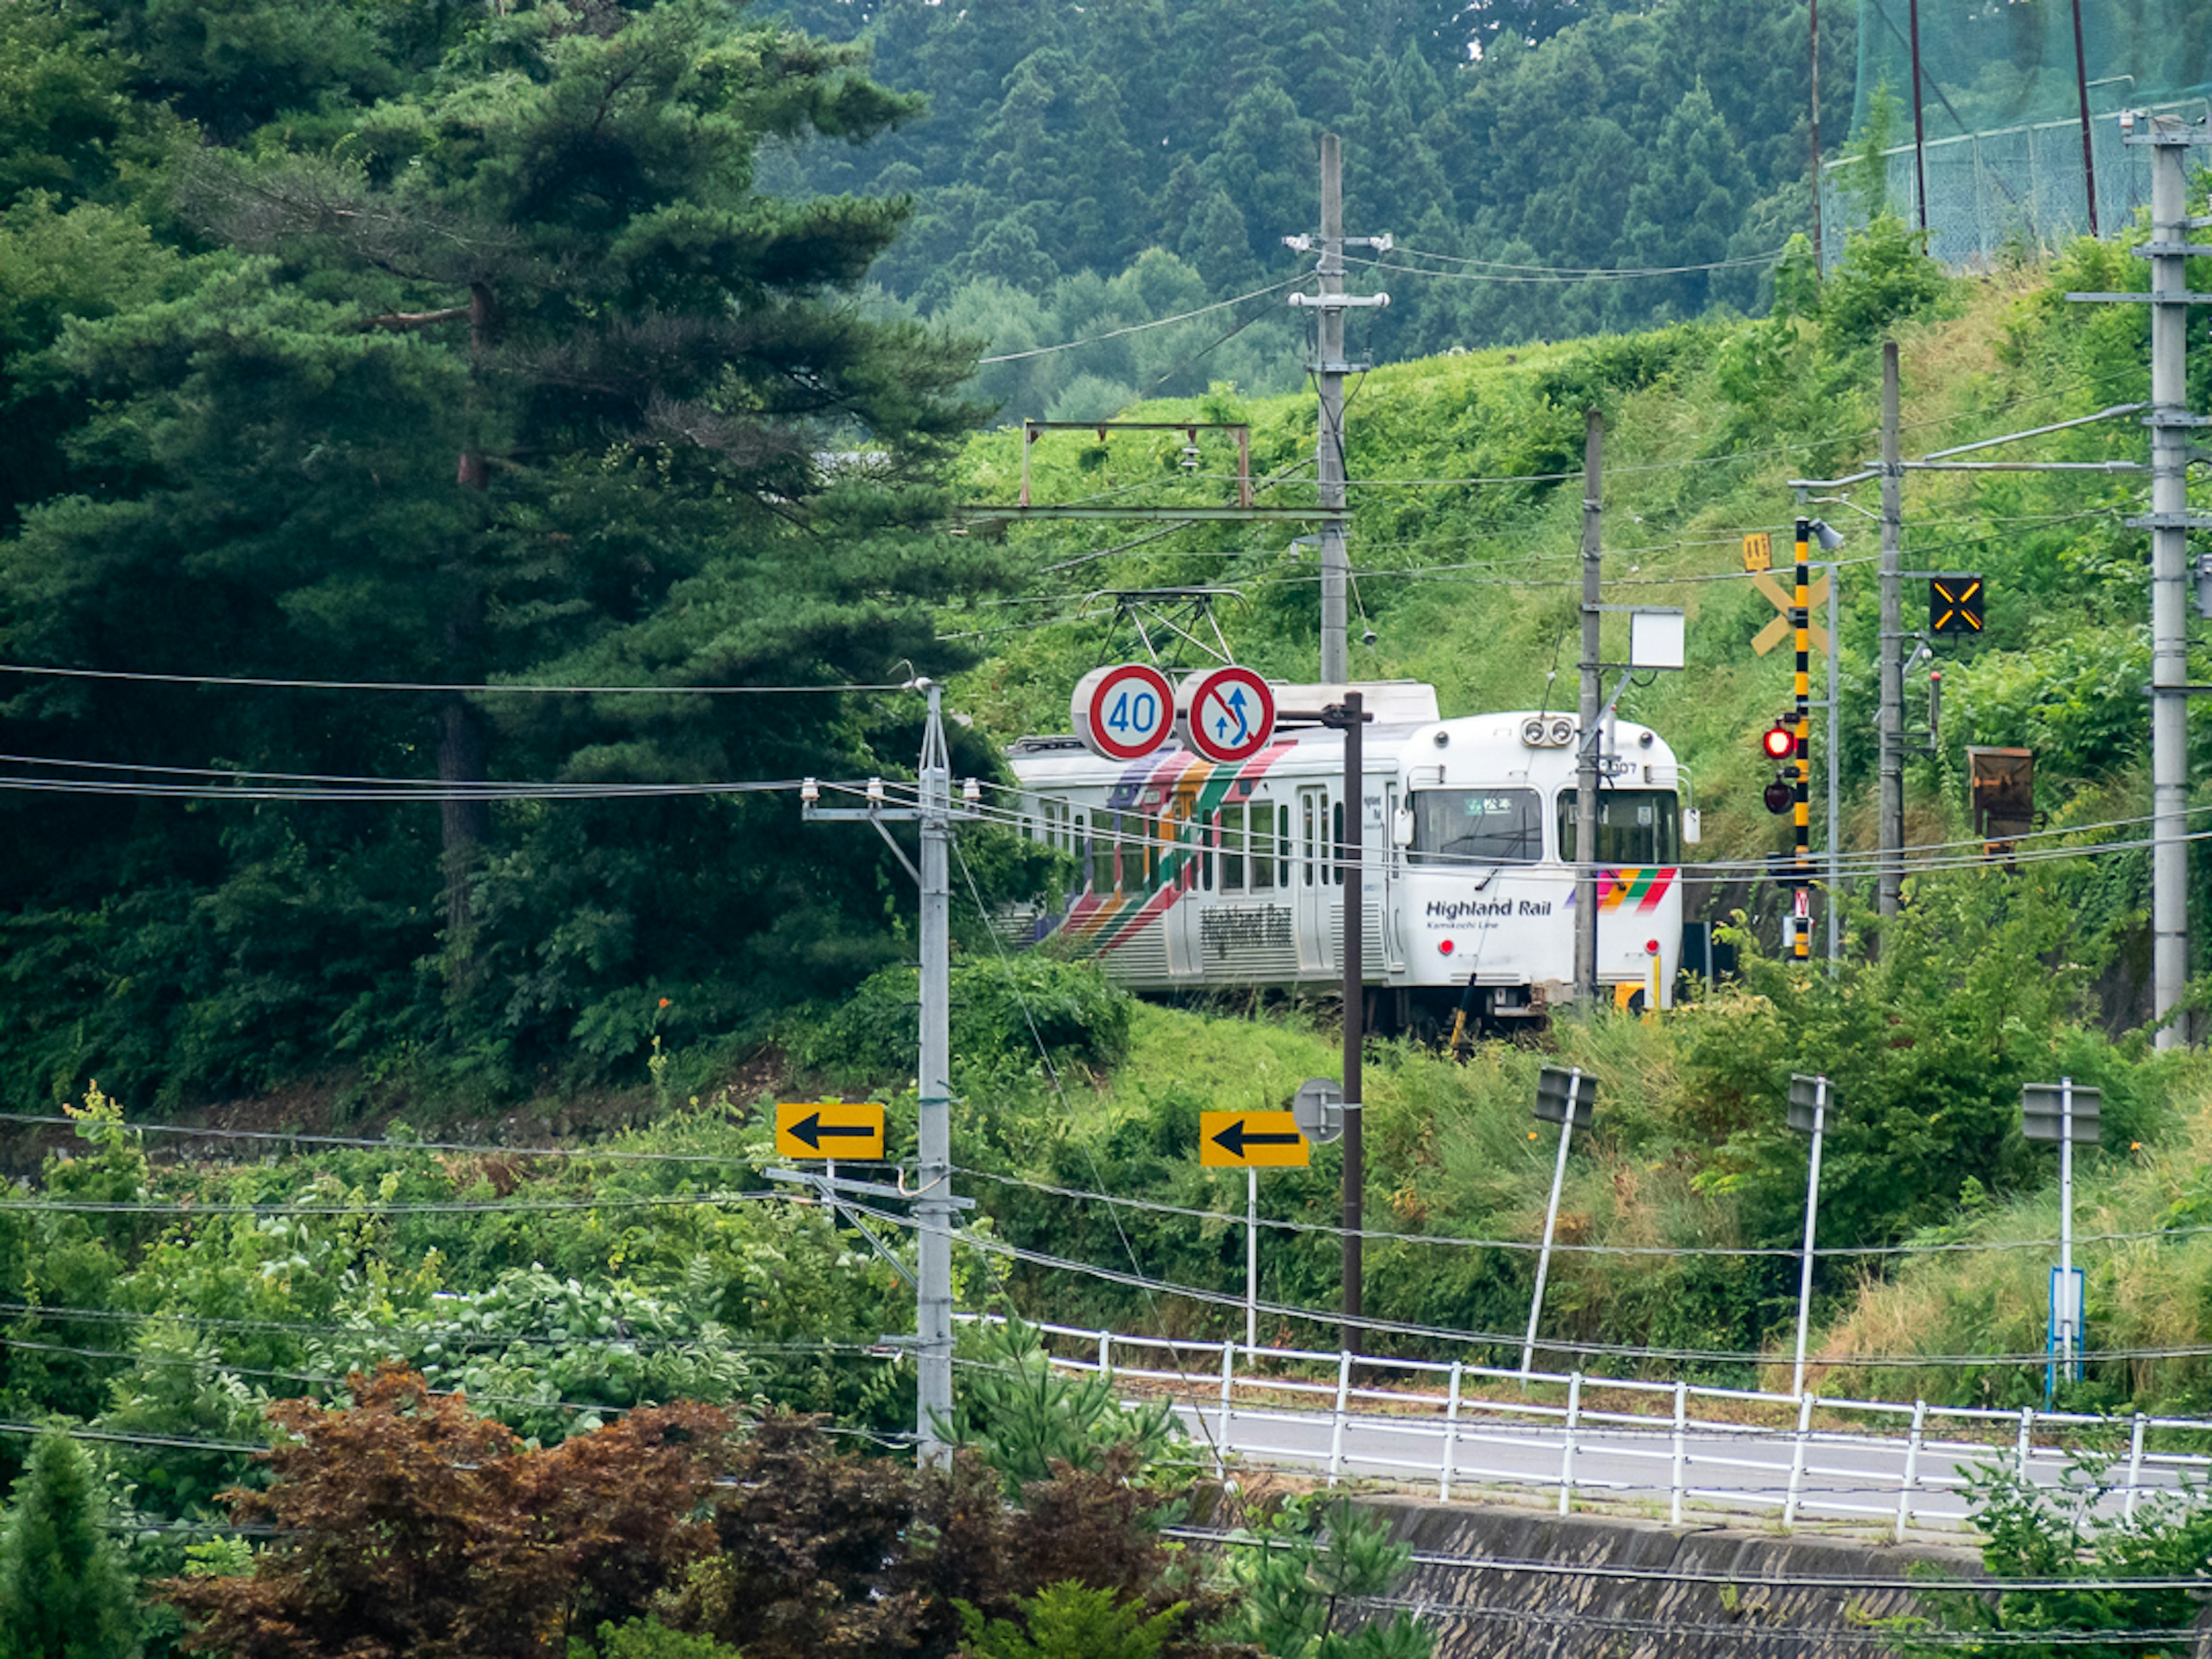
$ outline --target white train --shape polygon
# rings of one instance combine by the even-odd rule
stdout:
[[[1027,834],[1077,856],[1088,876],[1079,890],[1027,920],[1027,932],[1097,957],[1114,980],[1144,993],[1254,988],[1333,993],[1342,976],[1342,733],[1294,715],[1339,700],[1345,687],[1276,685],[1278,707],[1291,711],[1268,747],[1239,765],[1216,765],[1174,744],[1134,763],[1097,759],[1073,738],[1027,738],[1009,750]],[[1440,720],[1433,688],[1405,681],[1358,684],[1372,720],[1364,732],[1362,812],[1363,967],[1374,1016],[1384,1028],[1426,1032],[1449,1026],[1456,1012],[1488,1024],[1535,1018],[1571,994],[1574,955],[1575,718],[1513,712]],[[1680,770],[1669,747],[1650,729],[1620,721],[1604,734],[1599,839],[1598,978],[1619,1003],[1671,1002],[1682,936]]]

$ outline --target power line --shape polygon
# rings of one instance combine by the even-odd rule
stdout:
[[[1755,255],[1734,257],[1714,262],[1668,267],[1620,268],[1572,268],[1522,264],[1433,252],[1395,244],[1390,251],[1401,255],[1468,267],[1523,274],[1543,280],[1568,282],[1591,279],[1649,277],[1772,264],[1784,255],[1785,247]],[[1411,267],[1382,265],[1380,259],[1361,259],[1387,269],[1414,270],[1414,274],[1449,276],[1449,272],[1418,270]]]
[[[1248,1219],[1240,1213],[1184,1206],[1079,1188],[962,1167],[959,1173],[992,1183],[1114,1206],[1243,1226]],[[1820,1247],[1814,1251],[1815,1258],[1859,1259],[2054,1249],[2059,1240],[2037,1238],[2004,1241],[1954,1241],[1923,1244]],[[1677,1247],[1554,1243],[1553,1253],[1659,1259],[1801,1259],[1800,1249],[1784,1247]],[[1528,1241],[1361,1229],[1357,1235],[1364,1240],[1526,1253],[1538,1252],[1544,1247]],[[2172,1239],[2212,1231],[2212,1223],[2180,1227],[2076,1236],[2076,1245]],[[1335,1224],[1261,1218],[1260,1227],[1291,1233],[1342,1238],[1347,1231]]]
[[[1307,281],[1310,274],[1303,272],[1278,283],[1187,312],[1146,322],[1127,325],[1077,340],[1020,351],[982,356],[977,360],[979,367],[1029,360],[1068,351],[1182,322],[1289,289]]]
[[[305,1145],[387,1152],[441,1152],[504,1158],[543,1158],[666,1164],[744,1164],[750,1161],[739,1152],[726,1154],[656,1152],[586,1146],[507,1146],[503,1144],[422,1140],[244,1129],[147,1121],[126,1121],[117,1126],[133,1133],[167,1134],[187,1139],[207,1139]],[[88,1120],[62,1115],[0,1111],[0,1122],[27,1126],[82,1127]],[[736,1128],[743,1126],[725,1121],[716,1127]]]
[[[454,800],[498,801],[708,798],[792,792],[800,787],[800,781],[573,785],[489,783],[460,787],[451,784],[394,784],[386,787],[228,787],[211,783],[176,785],[71,778],[51,779],[0,775],[0,790],[31,793],[218,801],[402,802],[415,805]]]
[[[985,1235],[962,1231],[954,1237],[977,1251],[1148,1292],[1239,1310],[1253,1304],[1243,1296],[1162,1280],[1030,1249]],[[1272,1316],[1333,1327],[1352,1325],[1370,1333],[1480,1346],[1521,1347],[1521,1334],[1483,1332],[1367,1316],[1349,1319],[1341,1311],[1260,1301],[1256,1310]],[[1677,1348],[1547,1337],[1538,1345],[1545,1350],[1584,1356],[1747,1365],[1771,1364],[1774,1356],[1761,1351]],[[1848,1355],[1821,1358],[1818,1364],[1832,1369],[1909,1369],[2048,1364],[2047,1350],[2005,1354],[1936,1355]],[[2195,1358],[2212,1355],[2212,1344],[2160,1348],[2101,1349],[2093,1357],[2099,1360]],[[846,1206],[890,1225],[914,1225],[908,1218],[877,1211],[848,1200]]]
[[[262,689],[442,694],[586,696],[698,696],[826,695],[911,691],[910,683],[767,685],[566,685],[561,684],[357,681],[204,675],[0,662],[0,673],[93,680]]]
[[[398,1216],[565,1212],[628,1209],[718,1207],[725,1205],[763,1201],[799,1201],[790,1190],[623,1196],[567,1200],[503,1200],[387,1203],[366,1200],[354,1204],[251,1203],[203,1203],[186,1199],[172,1201],[69,1200],[0,1200],[0,1212],[161,1215],[179,1220],[227,1216],[298,1218],[323,1216],[370,1219]]]
[[[0,1317],[47,1322],[132,1325],[160,1324],[211,1330],[357,1340],[401,1337],[448,1345],[564,1347],[594,1345],[617,1352],[652,1353],[699,1346],[700,1336],[665,1337],[574,1338],[542,1332],[492,1331],[427,1316],[441,1310],[426,1310],[424,1319],[414,1323],[353,1324],[210,1315],[185,1311],[83,1308],[21,1302],[0,1302]],[[890,1358],[880,1345],[851,1342],[750,1342],[726,1330],[718,1339],[720,1350],[735,1356]]]

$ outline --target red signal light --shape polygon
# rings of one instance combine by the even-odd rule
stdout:
[[[1790,758],[1796,751],[1796,738],[1794,731],[1787,724],[1777,723],[1762,734],[1761,742],[1764,753],[1770,760],[1779,761]]]

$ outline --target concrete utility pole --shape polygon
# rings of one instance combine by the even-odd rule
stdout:
[[[1901,581],[1901,500],[1902,469],[1899,349],[1893,341],[1884,343],[1881,429],[1878,747],[1879,767],[1877,912],[1885,922],[1897,915],[1900,901],[1904,812],[1903,746],[1903,631]],[[1831,600],[1832,629],[1839,615]]]
[[[805,779],[800,795],[806,822],[868,822],[882,835],[919,887],[921,933],[918,1100],[918,1161],[915,1189],[839,1179],[834,1171],[810,1179],[833,1204],[840,1193],[911,1200],[918,1237],[916,1330],[914,1343],[918,1369],[916,1439],[924,1467],[945,1467],[951,1455],[940,1428],[952,1413],[953,1305],[951,1257],[953,1218],[974,1200],[954,1198],[951,1187],[949,993],[950,836],[955,814],[951,799],[949,752],[943,726],[941,687],[919,678],[908,687],[927,694],[927,718],[918,769],[916,803],[913,807],[891,806],[884,800],[878,781],[871,784],[866,807],[823,808],[816,780]],[[920,830],[921,860],[918,871],[884,828],[893,822],[915,822]]]
[[[2212,515],[2190,512],[2185,479],[2195,434],[2206,422],[2187,410],[2186,323],[2191,305],[2212,302],[2187,290],[2185,263],[2191,255],[2212,255],[2212,246],[2190,243],[2189,232],[2212,225],[2212,216],[2193,220],[2187,212],[2185,162],[2190,146],[2212,143],[2212,132],[2176,117],[2122,112],[2123,143],[2152,149],[2152,240],[2131,251],[2151,262],[2150,291],[2069,293],[2069,301],[2149,304],[2151,401],[2143,422],[2151,428],[2151,511],[2126,523],[2151,532],[2153,843],[2152,887],[2154,1017],[2159,1048],[2181,1047],[2190,1036],[2179,1018],[2188,976],[2186,701],[2192,693],[2186,661],[2187,532],[2212,528]]]
[[[1321,305],[1317,333],[1316,374],[1319,403],[1316,459],[1320,507],[1341,512],[1346,504],[1346,453],[1343,435],[1343,391],[1346,369],[1344,311],[1340,304],[1344,274],[1340,143],[1337,135],[1325,132],[1321,138],[1321,250],[1317,270]],[[1322,573],[1321,678],[1324,684],[1343,684],[1350,680],[1347,645],[1349,565],[1345,520],[1339,516],[1323,520],[1319,532]]]
[[[2160,1024],[2154,1040],[2160,1049],[2181,1045],[2189,1034],[2173,1016],[2181,1005],[2188,973],[2187,902],[2186,592],[2188,513],[2186,477],[2195,425],[2186,409],[2186,303],[2161,297],[2184,295],[2190,225],[2185,197],[2185,161],[2191,136],[2177,118],[2153,116],[2148,137],[2153,148],[2152,219],[2151,266],[2151,493],[2153,661],[2152,665],[2154,1013]]]
[[[914,1206],[918,1234],[917,1330],[918,1389],[917,1431],[923,1465],[945,1467],[951,1454],[941,1436],[952,1412],[953,1310],[951,1238],[955,1212],[951,1187],[949,1000],[949,848],[951,809],[949,754],[942,721],[940,686],[927,685],[928,716],[919,771],[920,839],[921,1009],[919,1042],[917,1197]]]
[[[1388,306],[1388,293],[1358,297],[1344,293],[1344,249],[1357,245],[1387,252],[1393,244],[1389,235],[1347,239],[1342,232],[1341,142],[1334,133],[1323,133],[1320,150],[1321,225],[1316,295],[1292,294],[1289,304],[1319,310],[1315,372],[1319,399],[1316,450],[1319,507],[1337,515],[1322,520],[1318,538],[1322,565],[1320,679],[1324,684],[1342,685],[1351,679],[1347,644],[1349,568],[1343,382],[1351,367],[1346,357],[1344,312],[1349,308]],[[1284,239],[1285,245],[1303,252],[1315,248],[1315,238],[1295,234]]]
[[[1601,714],[1601,651],[1602,416],[1593,409],[1586,416],[1583,541],[1577,793],[1575,983],[1577,996],[1595,1000],[1598,993],[1596,859],[1599,804],[1599,747],[1594,738]]]
[[[1820,128],[1820,36],[1818,0],[1810,0],[1810,88],[1811,210],[1813,240],[1817,272],[1825,275],[1825,252],[1822,211],[1822,180]]]

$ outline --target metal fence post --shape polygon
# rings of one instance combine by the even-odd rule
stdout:
[[[2022,1407],[2017,1442],[2016,1474],[2022,1482],[2032,1485],[2029,1471],[2032,1426],[2034,1413],[2033,1407]]]
[[[1102,1330],[1098,1334],[1098,1358],[1097,1364],[1100,1375],[1110,1381],[1112,1376],[1111,1334]]]
[[[1348,1349],[1341,1352],[1334,1407],[1330,1455],[1328,1471],[1328,1484],[1333,1486],[1337,1483],[1343,1466],[1349,1382],[1353,1357]]]
[[[1911,1495],[1917,1485],[1919,1457],[1923,1443],[1926,1405],[1925,1400],[1915,1400],[1900,1487],[1894,1537],[1901,1542],[1905,1537],[1910,1522]]]
[[[1784,1530],[1787,1531],[1794,1527],[1799,1505],[1808,1445],[1814,1396],[1808,1392],[1800,1394],[1797,1426],[1793,1440],[1793,1452],[1783,1519]]]
[[[1670,1524],[1680,1525],[1683,1516],[1686,1456],[1686,1382],[1679,1379],[1675,1382],[1672,1447]]]
[[[1462,1389],[1462,1362],[1455,1359],[1450,1367],[1444,1444],[1442,1455],[1439,1485],[1439,1502],[1449,1501],[1455,1468],[1455,1455]]]
[[[2147,1419],[2143,1413],[2136,1413],[2133,1419],[2126,1489],[2124,1498],[2124,1521],[2132,1522],[2139,1497],[2142,1465],[2144,1452]]]
[[[1222,1346],[1222,1364],[1219,1401],[1218,1431],[1216,1452],[1217,1462],[1220,1462],[1231,1449],[1233,1409],[1232,1398],[1236,1345],[1231,1341],[1224,1341]]]
[[[1577,1370],[1571,1374],[1569,1393],[1564,1430],[1558,1513],[1564,1517],[1570,1513],[1573,1486],[1575,1454],[1575,1434],[1578,1425],[1583,1376]]]

